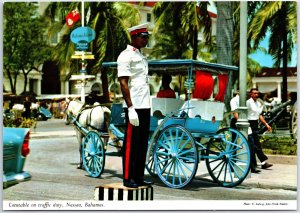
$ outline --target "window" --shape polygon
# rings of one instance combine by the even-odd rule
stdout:
[[[60,34],[59,33],[55,33],[57,34],[52,35],[50,39],[50,43],[51,45],[55,45],[59,42],[59,38]]]
[[[151,22],[151,13],[147,13],[147,22]]]

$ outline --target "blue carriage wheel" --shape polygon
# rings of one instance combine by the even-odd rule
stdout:
[[[149,150],[147,151],[150,152],[149,158],[147,162],[146,163],[146,169],[151,176],[156,177],[157,177],[157,175],[155,171],[155,165],[154,156],[154,152],[155,146],[152,146],[152,150],[147,149]]]
[[[99,134],[93,131],[91,131],[84,137],[82,146],[82,152],[83,164],[88,174],[93,177],[99,177],[102,173],[104,169],[105,163],[105,153],[104,144],[99,135]]]
[[[206,153],[206,163],[208,171],[213,180],[221,186],[226,187],[233,187],[238,185],[242,183],[248,174],[250,169],[250,148],[247,140],[242,133],[234,129],[230,128],[225,128],[219,130],[216,134],[223,134],[223,137],[218,137],[211,139],[208,143]]]
[[[196,173],[198,166],[198,155],[197,146],[191,134],[187,129],[182,126],[178,125],[171,125],[164,128],[160,133],[157,139],[155,147],[154,154],[155,169],[156,173],[163,183],[172,188],[182,188],[188,185],[193,179]]]

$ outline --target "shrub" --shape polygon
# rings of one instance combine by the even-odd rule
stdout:
[[[297,153],[297,141],[290,138],[291,137],[285,136],[262,136],[260,140],[262,147],[266,154],[273,154],[292,155],[296,155]]]
[[[36,119],[34,118],[23,118],[20,113],[14,111],[13,113],[8,116],[4,116],[3,119],[3,126],[6,127],[24,128],[30,128],[36,126]]]

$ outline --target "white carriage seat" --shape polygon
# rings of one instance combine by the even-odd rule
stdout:
[[[188,115],[190,118],[201,117],[201,119],[208,121],[212,121],[214,119],[217,121],[221,121],[223,120],[223,116],[225,105],[223,102],[210,101],[208,100],[190,99],[192,100],[187,101],[183,104],[182,109],[191,107],[193,108],[184,110]]]
[[[179,110],[184,103],[184,101],[180,99],[168,98],[160,98],[152,97],[151,102],[151,114],[153,117],[153,113],[159,111],[164,117],[172,112]]]
[[[151,114],[150,127],[150,131],[155,131],[155,130],[160,123],[164,118],[164,117],[168,115],[172,112],[174,112],[180,109],[184,102],[183,100],[170,98],[160,98],[152,97],[151,100]]]

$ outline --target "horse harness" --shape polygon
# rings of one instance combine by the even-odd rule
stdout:
[[[89,112],[89,116],[86,117],[86,126],[83,127],[86,128],[90,128],[92,129],[100,132],[104,130],[102,129],[100,129],[90,124],[91,123],[91,119],[92,115],[91,117],[93,110],[97,107],[101,107],[102,110],[102,107],[100,105],[96,106],[92,106],[84,104],[81,109],[76,118],[76,122],[77,120],[79,123],[79,118],[83,111],[86,110],[91,109],[90,114]],[[76,126],[78,129],[80,128]]]

